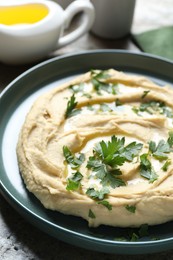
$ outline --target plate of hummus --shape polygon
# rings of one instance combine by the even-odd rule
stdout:
[[[5,112],[0,116],[1,148],[0,160],[1,182],[1,191],[10,204],[32,223],[49,234],[68,243],[90,249],[109,253],[130,254],[152,253],[173,248],[173,118],[173,62],[150,55],[133,53],[124,51],[100,50],[67,55],[49,60],[38,65],[25,72],[12,82],[1,94],[0,110]]]

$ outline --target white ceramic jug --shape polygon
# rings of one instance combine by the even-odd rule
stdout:
[[[77,39],[91,28],[94,20],[94,10],[93,6],[89,1],[81,0],[74,1],[64,11],[60,5],[52,1],[44,0],[0,0],[0,61],[5,63],[18,64],[36,61],[47,56],[51,52]],[[81,11],[84,12],[82,22],[75,30],[64,36],[63,35],[64,28],[67,28],[74,16]]]

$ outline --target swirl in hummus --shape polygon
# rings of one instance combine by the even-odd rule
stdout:
[[[105,71],[93,70],[79,77],[52,90],[38,98],[32,107],[27,116],[21,131],[17,147],[17,153],[20,171],[27,187],[41,202],[46,208],[59,211],[65,214],[79,216],[87,220],[90,226],[96,227],[102,224],[123,227],[138,227],[145,223],[152,225],[160,224],[173,219],[173,89],[167,86],[161,87],[146,78],[123,73],[111,69]]]

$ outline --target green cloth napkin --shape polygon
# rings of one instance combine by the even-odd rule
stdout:
[[[168,27],[164,27],[152,30],[137,34],[133,34],[133,38],[134,40],[141,49],[142,50],[145,52],[161,56],[173,60],[173,26],[166,26]]]

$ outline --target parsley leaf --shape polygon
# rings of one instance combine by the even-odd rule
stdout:
[[[89,208],[88,217],[93,219],[97,218],[96,217],[92,210],[90,209]]]
[[[104,199],[105,195],[109,193],[109,189],[107,187],[103,187],[102,189],[98,191],[93,188],[91,188],[87,189],[86,194],[93,198],[93,199],[97,199],[102,200]]]
[[[103,179],[102,177],[101,184],[104,186],[112,186],[110,187],[114,188],[122,186],[125,186],[126,184],[122,179],[117,177],[111,173],[109,172],[108,171],[104,177]]]
[[[146,112],[150,114],[156,113],[157,112],[162,113],[163,109],[164,106],[165,108],[165,106],[164,102],[156,101],[152,101],[150,102],[142,103],[139,108],[140,111],[142,112]]]
[[[145,178],[149,180],[150,183],[155,182],[153,181],[157,180],[158,176],[155,172],[151,164],[151,163],[147,157],[148,157],[148,154],[142,154],[140,157],[140,175]]]
[[[81,95],[86,97],[90,99],[92,97],[90,93],[86,92],[85,91],[85,84],[87,84],[83,82],[77,85],[76,84],[74,85],[70,85],[69,88],[74,92],[72,93],[78,94],[76,93],[81,93]]]
[[[143,146],[141,143],[131,142],[133,143],[131,143],[125,147],[124,146],[124,150],[122,154],[126,159],[128,161],[132,161],[134,158],[135,157],[138,155]]]
[[[167,171],[169,166],[171,165],[171,161],[169,160],[167,160],[164,164],[161,169],[164,171]]]
[[[101,162],[103,161],[97,159],[94,157],[89,157],[88,164],[87,162],[87,167],[88,169],[92,169],[95,173],[96,171],[96,177],[100,179],[103,186],[109,185],[114,188],[117,187],[121,186],[125,186],[125,182],[119,178],[115,177],[118,175],[121,175],[121,171],[119,169],[115,169],[107,168],[109,167],[105,164]]]
[[[169,139],[168,137],[167,141],[161,140],[159,142],[156,146],[156,143],[154,141],[150,141],[149,144],[149,150],[156,159],[160,160],[164,160],[168,158],[168,153],[172,152],[173,150],[171,149],[173,145],[173,133],[171,130],[169,133]]]
[[[149,235],[149,229],[148,231],[149,227],[148,224],[145,224],[141,225],[141,226],[138,232],[140,237],[144,237]]]
[[[98,204],[100,204],[104,206],[110,211],[112,210],[112,206],[108,201],[104,200],[100,201],[98,201]]]
[[[107,143],[103,141],[102,141],[98,144],[96,146],[94,150],[98,155],[98,156],[102,158],[103,162],[109,165],[109,166],[116,167],[117,165],[121,166],[125,161],[132,161],[134,157],[138,155],[143,146],[141,143],[139,143],[133,142],[124,147],[125,142],[125,138],[123,137],[120,139],[114,136],[112,136],[111,139],[112,140]]]
[[[117,237],[115,240],[122,241],[129,241],[134,242],[138,241],[142,238],[148,236],[149,236],[149,229],[148,224],[144,224],[139,227],[141,228],[130,228],[126,229],[125,235],[123,232],[123,234],[124,236]]]
[[[165,105],[165,103],[160,101],[149,101],[151,102],[146,102],[139,105],[141,106],[137,107],[136,106],[132,108],[133,112],[134,112],[139,115],[139,112],[147,112],[147,113],[152,115],[157,113],[162,114],[169,118],[173,118],[173,110]],[[144,96],[143,94],[144,98],[146,95]]]
[[[170,151],[170,147],[167,141],[166,143],[164,140],[160,140],[157,146],[155,144],[155,150],[151,151],[153,152],[153,155],[156,159],[161,160],[167,159],[168,157],[167,153],[171,152]],[[148,148],[151,148],[151,144],[150,147]]]
[[[84,96],[88,98],[89,99],[93,98],[92,97],[92,95],[88,93],[83,93],[82,97],[83,96]]]
[[[135,213],[136,209],[136,206],[132,205],[126,205],[125,207],[129,212],[134,213]]]
[[[151,90],[146,90],[142,93],[144,94],[140,97],[143,99],[147,96],[150,91]]]
[[[165,107],[162,108],[161,114],[164,114],[166,117],[171,118],[173,119],[173,110],[165,106]]]
[[[96,177],[101,180],[101,184],[104,186],[110,185],[110,186],[114,188],[117,187],[121,186],[125,186],[125,182],[116,176],[117,175],[121,175],[121,173],[119,169],[113,169],[115,170],[110,169],[104,164],[100,161],[95,160],[94,157],[90,157],[88,162],[87,164],[87,168],[92,169],[95,173],[96,171]]]
[[[69,87],[74,93],[83,92],[84,88],[84,83],[80,83],[79,85],[70,85]]]
[[[102,161],[93,156],[89,157],[89,159],[87,163],[87,166],[85,166],[89,169],[92,169],[95,173],[96,171],[96,176],[100,179],[104,178],[105,174],[106,176],[107,171],[106,167],[102,162]]]
[[[154,141],[150,141],[149,144],[149,151],[152,153],[154,153],[157,149],[156,143]]]
[[[105,79],[109,78],[110,76],[107,71],[103,71],[91,70],[91,81],[93,85],[94,89],[97,93],[97,94],[101,95],[102,94],[101,91],[104,91],[111,94],[117,94],[117,87],[118,85],[113,83],[109,83],[105,82]]]
[[[67,146],[63,146],[63,153],[67,163],[71,165],[70,166],[74,169],[78,168],[84,161],[85,159],[85,157],[83,153],[80,153],[78,157],[77,157],[71,152]]]
[[[112,111],[111,107],[107,104],[106,103],[102,103],[101,105],[100,103],[100,109],[98,109],[102,112],[112,112]]]
[[[173,145],[173,131],[169,131],[169,136],[168,140],[167,140],[170,147],[172,147]]]
[[[73,94],[70,99],[67,103],[67,107],[65,115],[65,118],[68,118],[73,116],[77,114],[81,111],[80,109],[76,109],[77,103],[75,99],[75,95]]]
[[[139,236],[135,233],[132,233],[130,240],[131,242],[135,242],[139,240]]]
[[[68,182],[66,188],[68,191],[73,190],[71,191],[78,190],[80,186],[80,182],[83,177],[83,175],[78,171],[74,173],[73,174],[72,178],[68,178]]]
[[[117,187],[126,185],[124,181],[120,178],[116,176],[118,176],[122,174],[119,168],[117,167],[123,165],[124,162],[128,161],[132,161],[134,157],[138,155],[143,146],[143,145],[139,143],[133,142],[125,146],[125,138],[118,139],[117,137],[113,136],[112,136],[110,141],[106,142],[102,140],[102,141],[96,144],[93,150],[93,152],[94,156],[89,157],[89,159],[87,163],[87,168],[92,170],[96,173],[96,177],[100,179],[103,186],[110,186],[114,188]]]
[[[115,104],[116,108],[118,106],[122,106],[124,104],[118,99],[116,99]]]
[[[139,107],[138,109],[135,105],[134,107],[133,105],[132,110],[135,114],[140,115],[138,114],[139,112]]]
[[[149,235],[148,228],[148,224],[145,224],[141,225],[139,229],[128,229],[128,240],[135,242],[139,240],[141,238],[145,237]]]
[[[96,203],[101,204],[107,208],[108,210],[112,210],[112,205],[107,201],[102,199],[106,198],[105,197],[105,195],[109,193],[109,189],[107,187],[103,187],[102,189],[98,191],[98,190],[93,189],[95,188],[91,188],[87,189],[86,194],[90,196],[90,197],[94,199],[98,200],[100,200]]]

